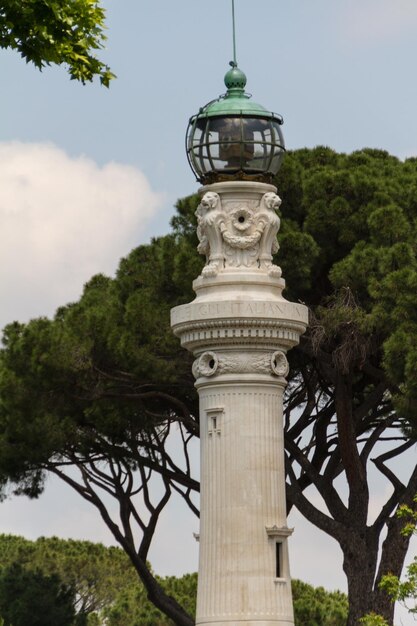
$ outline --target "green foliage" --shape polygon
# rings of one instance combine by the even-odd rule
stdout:
[[[120,593],[115,602],[102,612],[106,622],[106,626],[175,626],[175,622],[169,619],[150,602],[143,587],[137,584],[133,584]],[[181,577],[173,577],[159,578],[160,583],[168,594],[176,599],[186,610],[190,615],[195,616],[197,587],[197,574],[185,574]]]
[[[295,622],[295,626],[345,626],[348,610],[348,603],[346,595],[338,591],[330,592],[326,591],[323,587],[314,587],[308,584],[298,580],[292,580],[292,587]]]
[[[31,541],[18,536],[8,535],[0,535],[0,572],[5,576],[18,564],[20,569],[30,575],[38,576],[40,573],[44,578],[59,581],[62,587],[72,591],[71,600],[76,619],[75,626],[94,625],[94,615],[113,603],[123,588],[129,586],[137,579],[137,575],[126,555],[121,549],[85,541],[66,540],[55,537],[49,538],[42,537],[35,541]]]
[[[6,327],[3,340],[5,348],[0,366],[2,394],[0,413],[5,417],[12,414],[19,415],[23,421],[4,419],[0,433],[0,469],[14,480],[21,479],[19,492],[34,496],[42,487],[42,472],[37,470],[45,460],[75,448],[78,452],[94,450],[101,446],[103,436],[115,446],[122,446],[125,455],[125,442],[166,418],[172,409],[163,404],[152,391],[156,384],[181,399],[192,396],[195,404],[195,393],[192,387],[191,360],[182,350],[169,328],[169,310],[172,303],[183,301],[184,297],[176,282],[176,252],[185,248],[170,236],[154,242],[152,246],[142,246],[121,261],[116,281],[97,275],[85,287],[84,294],[78,303],[59,309],[54,320],[38,319],[26,325],[15,323]],[[31,476],[31,483],[25,483],[25,476]],[[6,445],[6,439],[14,442],[13,446]],[[146,407],[141,397],[148,399]]]
[[[377,614],[373,612],[371,612],[365,616],[360,619],[360,623],[364,625],[365,626],[389,626],[387,621],[380,615]]]
[[[285,161],[277,179],[278,187],[283,197],[283,225],[278,259],[288,283],[288,296],[308,303],[313,309],[330,345],[339,339],[341,326],[348,324],[365,342],[375,364],[381,361],[391,381],[394,400],[399,415],[406,419],[409,427],[416,423],[417,380],[415,373],[417,366],[417,188],[416,184],[417,164],[414,158],[403,162],[383,151],[365,150],[348,155],[338,154],[327,148],[319,148],[298,151]],[[351,293],[350,306],[346,301],[347,290]],[[304,237],[305,254],[299,255]],[[360,354],[355,365],[360,368]],[[293,191],[293,184],[297,184],[297,193]]]
[[[25,60],[32,63],[39,69],[52,64],[67,64],[71,78],[82,82],[91,81],[98,75],[102,84],[108,87],[111,80],[114,76],[107,65],[96,58],[94,52],[102,48],[106,38],[103,31],[105,15],[104,10],[96,0],[3,0],[0,3],[0,47],[18,51]]]
[[[405,536],[409,536],[416,533],[417,519],[417,510],[410,507],[411,506],[403,505],[398,508],[397,513],[397,517],[404,520],[405,524],[400,532]],[[417,507],[417,494],[414,498],[415,507]]]
[[[417,557],[415,557],[411,564],[406,567],[406,578],[402,581],[398,577],[391,573],[384,575],[381,580],[379,587],[388,595],[393,602],[399,602],[406,606],[410,614],[417,614]],[[405,521],[405,524],[400,532],[405,536],[409,536],[413,534],[417,534],[416,528],[417,524],[417,510],[405,505],[397,508],[397,517]],[[382,616],[372,612],[361,619],[364,626],[388,626]],[[417,494],[413,499],[417,506]],[[408,604],[411,600],[412,605]]]
[[[26,602],[32,602],[32,595],[40,584],[44,584],[44,595],[70,599],[73,611],[68,613],[70,622],[59,621],[60,617],[54,612],[54,626],[100,626],[104,621],[107,626],[174,626],[174,622],[170,620],[148,600],[146,591],[138,579],[136,573],[121,549],[88,542],[43,537],[35,541],[12,535],[0,535],[0,608],[2,593],[2,581],[7,579],[8,589],[15,586],[20,594],[24,584],[28,587],[28,599],[21,595],[22,606],[26,606]],[[347,597],[339,592],[327,592],[321,587],[315,588],[298,580],[292,580],[292,586],[296,626],[345,626],[347,611]],[[158,578],[165,591],[179,602],[191,616],[195,616],[197,588],[197,573]],[[35,601],[31,608],[29,622],[16,621],[16,626],[49,626],[48,618],[37,612],[44,608]],[[10,605],[9,611],[15,610],[8,590]],[[3,615],[9,620],[11,613],[3,611]],[[50,597],[47,605],[56,606]]]
[[[74,590],[69,586],[64,585],[56,575],[46,576],[38,570],[27,571],[18,562],[2,569],[0,573],[0,611],[7,626],[74,626]]]
[[[294,604],[295,626],[345,626],[348,607],[346,595],[340,592],[328,592],[321,587],[316,588],[298,580],[292,580],[292,588]],[[108,610],[104,612],[107,626],[175,626],[173,622],[168,619],[147,600],[143,588],[136,586],[125,590]],[[179,578],[169,577],[160,580],[168,593],[177,599],[187,610],[190,615],[195,616],[197,584],[197,574],[188,574]]]
[[[383,577],[379,587],[389,595],[393,602],[397,601],[407,606],[408,610],[410,614],[417,614],[417,557],[415,557],[412,563],[407,566],[405,579],[402,581],[396,576],[390,573]],[[417,522],[417,510],[404,505],[398,509],[397,516],[406,522],[402,530],[402,534],[406,536],[413,534],[417,534],[416,528]],[[417,507],[417,495],[414,500]]]

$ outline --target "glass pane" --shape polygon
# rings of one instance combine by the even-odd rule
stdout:
[[[262,140],[262,135],[268,127],[268,121],[264,120],[261,118],[242,118],[243,130],[243,136],[245,140],[254,141],[256,134],[257,138]]]
[[[282,150],[276,149],[269,168],[269,171],[273,173],[277,173],[279,169],[284,155],[284,151]]]
[[[239,115],[214,118],[201,118],[189,127],[187,141],[189,159],[197,174],[205,176],[211,172],[216,172],[231,175],[241,170],[245,171],[249,174],[274,173],[278,170],[282,160],[282,148],[284,144],[280,126],[277,121],[253,117],[242,117]]]
[[[203,131],[199,128],[196,128],[194,133],[190,138],[191,140],[193,145],[199,144],[203,135]]]
[[[263,144],[255,144],[254,147],[255,149],[253,159],[247,164],[252,170],[263,171],[267,171],[270,155],[270,146]]]
[[[272,125],[273,130],[274,134],[274,143],[283,147],[285,147],[285,145],[281,127],[277,122],[273,122]]]

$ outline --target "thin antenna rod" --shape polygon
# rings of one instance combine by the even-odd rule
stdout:
[[[234,66],[237,67],[236,54],[236,43],[235,24],[235,13],[234,0],[232,0],[232,13],[233,33],[233,58]]]

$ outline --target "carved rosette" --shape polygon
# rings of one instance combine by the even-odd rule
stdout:
[[[273,192],[264,193],[260,200],[248,199],[236,200],[222,199],[219,194],[213,191],[206,191],[196,211],[198,225],[197,232],[199,240],[198,251],[206,257],[206,264],[202,273],[203,277],[216,276],[220,271],[231,268],[252,269],[258,269],[271,276],[281,277],[281,269],[272,263],[272,257],[278,250],[277,234],[279,230],[280,220],[276,213],[281,203],[280,197]]]
[[[263,354],[249,353],[236,354],[228,353],[216,353],[212,351],[207,351],[202,354],[194,361],[192,370],[195,378],[204,377],[211,377],[215,375],[228,374],[264,374],[273,376],[283,378],[288,374],[289,369],[287,360],[284,352],[280,351],[261,353]]]

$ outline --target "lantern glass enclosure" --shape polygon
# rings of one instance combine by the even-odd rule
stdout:
[[[189,163],[198,180],[204,184],[226,180],[254,180],[270,182],[279,169],[285,150],[281,126],[283,122],[281,116],[272,113],[250,100],[250,96],[244,92],[246,77],[236,66],[226,74],[225,81],[228,90],[225,95],[203,107],[198,114],[191,118],[187,129],[186,146]]]

